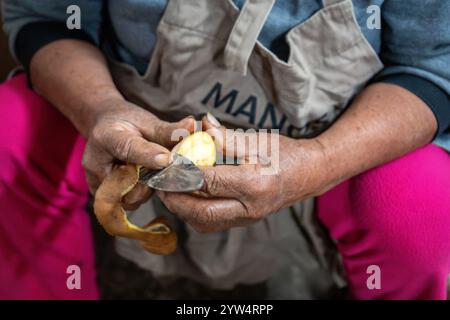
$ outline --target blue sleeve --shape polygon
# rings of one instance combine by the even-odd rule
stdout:
[[[415,94],[427,104],[436,116],[439,128],[437,134],[450,130],[450,1],[436,0],[386,0],[382,8],[382,16],[383,20],[381,58],[385,66],[384,70],[376,77],[374,81],[391,83],[401,86]]]
[[[14,57],[26,67],[27,67],[34,53],[40,48],[49,42],[64,38],[72,38],[89,41],[95,44],[99,43],[99,34],[102,22],[102,0],[3,0],[2,5],[3,27],[9,38],[9,44],[10,50]],[[81,30],[75,29],[69,30],[66,25],[67,18],[71,15],[66,10],[71,5],[75,5],[79,6],[81,14]]]

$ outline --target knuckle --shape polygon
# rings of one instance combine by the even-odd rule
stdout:
[[[191,219],[191,223],[196,231],[200,233],[207,233],[212,232],[214,226],[215,218],[214,220],[215,214],[215,213],[214,209],[209,206],[202,208],[201,209],[197,208],[192,211]]]
[[[114,147],[115,151],[115,156],[120,160],[128,162],[131,151],[133,144],[133,139],[119,139]]]
[[[151,137],[153,141],[161,142],[166,143],[164,142],[170,141],[171,136],[167,134],[167,127],[168,127],[164,121],[158,120],[159,121],[154,120],[152,124],[152,137]]]
[[[209,205],[202,210],[202,223],[206,225],[210,225],[214,224],[216,215],[215,214],[215,209]]]
[[[93,141],[92,142],[101,144],[101,143],[104,139],[104,130],[102,126],[95,126],[92,131],[89,137],[89,140]]]
[[[213,195],[218,193],[217,192],[219,191],[220,185],[218,176],[215,170],[209,170],[207,174],[205,176],[205,188],[206,193]]]

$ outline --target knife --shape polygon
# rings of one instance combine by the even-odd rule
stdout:
[[[187,158],[175,153],[173,157],[173,162],[168,166],[162,170],[152,171],[142,167],[139,173],[139,182],[157,190],[172,192],[191,192],[200,190],[202,188],[204,181],[204,176],[201,170]]]

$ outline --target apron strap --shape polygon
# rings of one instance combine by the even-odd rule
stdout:
[[[330,6],[338,3],[344,1],[342,0],[322,0],[324,8],[325,7]]]
[[[266,20],[274,4],[275,0],[247,0],[239,14],[227,42],[224,53],[224,63],[227,68],[241,73],[242,75],[246,75],[247,71],[248,61]]]

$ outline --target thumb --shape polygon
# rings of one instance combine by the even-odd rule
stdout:
[[[202,118],[202,129],[212,136],[215,142],[217,150],[220,150],[224,156],[234,158],[246,158],[253,157],[258,155],[258,135],[256,131],[250,132],[245,132],[241,129],[228,129],[221,125],[215,117],[214,117],[209,113]]]
[[[112,136],[110,143],[105,144],[105,148],[113,157],[126,163],[138,164],[153,170],[161,169],[171,164],[172,158],[170,151],[161,145],[147,140],[141,136],[131,133],[123,133],[119,136]]]

